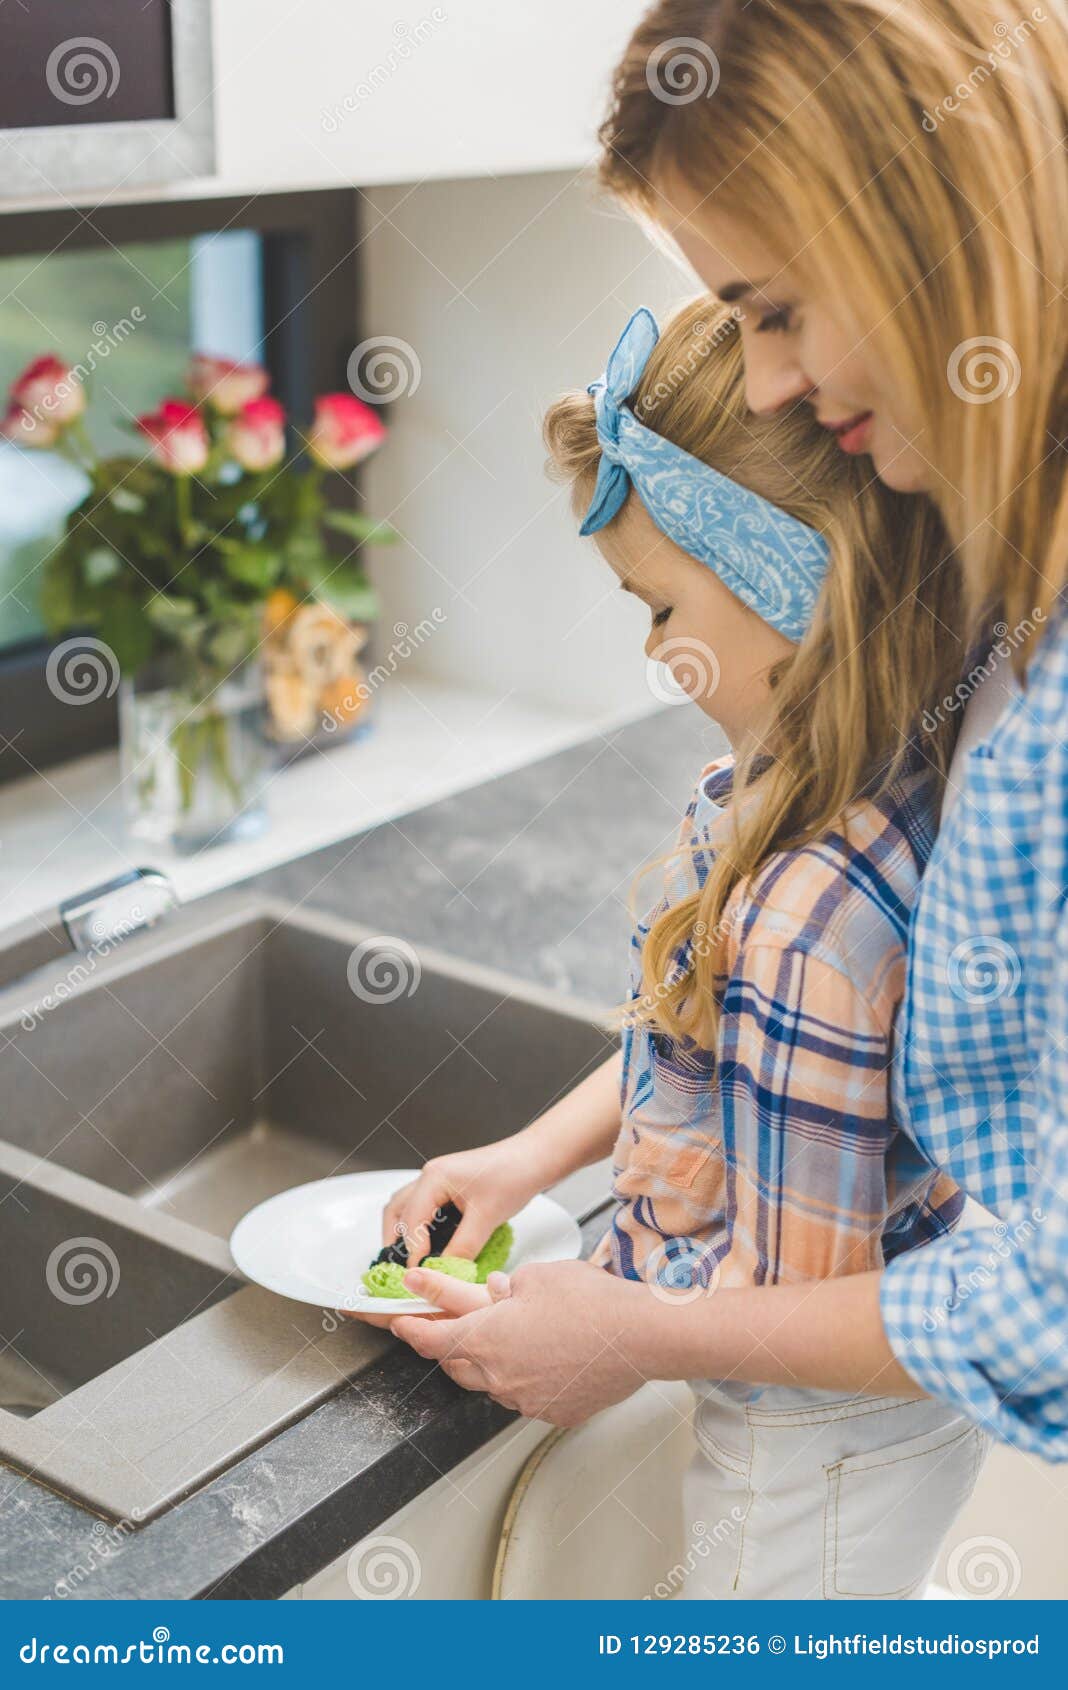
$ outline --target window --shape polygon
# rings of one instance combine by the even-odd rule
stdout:
[[[88,419],[95,445],[106,451],[129,449],[132,420],[168,393],[178,393],[193,349],[267,363],[276,393],[295,415],[308,415],[313,392],[344,386],[347,355],[358,341],[356,194],[327,191],[250,199],[0,216],[0,382],[3,391],[34,356],[51,351],[83,369],[91,403]],[[87,485],[76,466],[55,452],[28,452],[0,440],[0,780],[11,779],[115,740],[115,699],[58,711],[43,680],[48,649],[37,610],[37,570]]]
[[[0,259],[0,385],[3,391],[33,357],[50,351],[78,368],[91,402],[88,423],[94,446],[104,454],[130,450],[129,427],[164,395],[180,394],[191,347],[243,360],[261,361],[263,353],[261,242],[257,232],[236,230],[181,239],[52,255],[38,254]],[[43,632],[36,610],[37,571],[72,508],[83,498],[89,484],[76,466],[59,453],[24,450],[0,440],[0,651]]]

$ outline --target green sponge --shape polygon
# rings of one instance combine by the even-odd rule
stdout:
[[[362,1283],[366,1291],[373,1297],[413,1299],[415,1294],[407,1290],[403,1284],[403,1275],[407,1270],[404,1264],[388,1262],[372,1265],[362,1276]]]
[[[421,1268],[437,1271],[467,1282],[477,1282],[479,1275],[476,1262],[465,1258],[446,1255],[436,1257],[428,1256],[419,1264]]]
[[[373,1265],[362,1275],[362,1284],[370,1296],[395,1299],[412,1299],[416,1296],[403,1285],[403,1276],[408,1270],[404,1264],[387,1262]],[[476,1282],[480,1276],[476,1262],[463,1258],[449,1256],[425,1257],[420,1266],[440,1272],[467,1282]]]
[[[514,1244],[514,1232],[510,1223],[506,1222],[496,1228],[477,1255],[474,1265],[477,1270],[477,1281],[484,1284],[492,1272],[503,1270],[507,1263]]]
[[[512,1251],[514,1240],[513,1228],[507,1222],[497,1227],[474,1260],[448,1255],[424,1258],[419,1266],[444,1273],[468,1283],[485,1283],[490,1273],[504,1268]],[[402,1280],[407,1268],[403,1263],[383,1262],[372,1265],[362,1276],[363,1287],[371,1296],[390,1299],[413,1299],[416,1295],[405,1288]]]

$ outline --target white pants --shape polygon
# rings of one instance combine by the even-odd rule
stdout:
[[[677,1594],[684,1599],[901,1599],[922,1595],[946,1533],[972,1491],[990,1443],[987,1435],[947,1406],[929,1399],[847,1398],[831,1393],[769,1387],[753,1402],[736,1401],[718,1388],[700,1385],[694,1421],[697,1449],[683,1484],[687,1578]]]

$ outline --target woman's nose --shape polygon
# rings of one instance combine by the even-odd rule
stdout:
[[[754,350],[750,342],[745,349],[746,397],[749,408],[757,416],[771,416],[790,404],[811,394],[814,387],[798,362],[795,351],[785,347],[778,351],[773,346]]]

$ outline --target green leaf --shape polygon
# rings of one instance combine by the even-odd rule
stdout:
[[[160,594],[148,600],[145,606],[145,616],[152,625],[163,633],[178,633],[190,627],[195,622],[203,620],[198,616],[196,602],[192,599],[164,594]]]
[[[98,625],[100,638],[112,649],[122,672],[129,675],[142,668],[152,654],[154,642],[152,629],[141,607],[129,599],[116,595],[103,609]]]
[[[354,621],[374,621],[379,613],[378,597],[361,570],[355,567],[343,565],[324,570],[319,580],[312,584],[316,596],[329,604],[343,616]]]
[[[328,510],[323,517],[324,525],[345,534],[360,544],[391,544],[396,542],[400,536],[386,523],[377,521],[361,513],[338,510]]]
[[[316,570],[327,567],[321,542],[318,535],[314,529],[297,528],[288,538],[285,544],[285,559],[288,572],[299,580],[309,579]]]
[[[224,566],[227,574],[234,580],[265,594],[275,584],[281,572],[283,560],[280,553],[270,548],[253,545],[226,547],[224,555]]]
[[[145,501],[143,497],[127,488],[121,486],[114,488],[108,496],[112,505],[121,512],[129,514],[137,514],[143,511],[145,507]]]
[[[80,619],[80,610],[77,582],[66,560],[55,557],[42,573],[39,594],[39,606],[46,629],[51,633],[60,633],[75,625]]]
[[[122,560],[111,547],[97,545],[87,552],[82,561],[82,571],[87,584],[92,587],[99,586],[113,578],[122,569]]]
[[[204,656],[210,662],[226,672],[235,668],[249,655],[256,642],[256,627],[245,620],[222,624],[212,627],[204,640]]]

